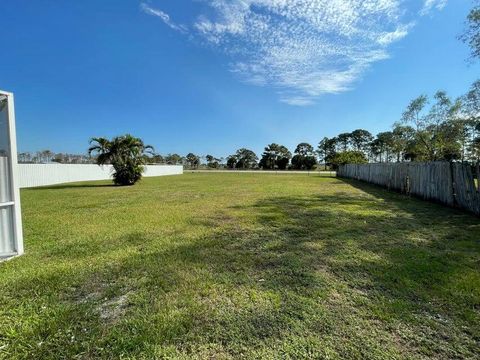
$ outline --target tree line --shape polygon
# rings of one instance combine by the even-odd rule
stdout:
[[[91,164],[95,163],[95,159],[89,155],[83,154],[57,153],[47,149],[47,150],[38,151],[34,152],[19,152],[17,155],[19,163],[29,163],[33,164],[52,163],[79,164]]]
[[[332,138],[324,137],[319,143],[316,149],[310,144],[305,142],[298,144],[293,153],[285,146],[275,143],[268,144],[260,156],[250,149],[242,148],[225,158],[219,158],[212,155],[200,156],[190,152],[185,157],[175,153],[163,156],[156,153],[143,154],[145,163],[181,165],[194,169],[202,167],[213,169],[226,168],[230,169],[301,170],[311,170],[321,163],[326,168],[337,168],[340,164],[351,163],[421,161],[461,161],[479,165],[480,157],[480,79],[472,84],[466,94],[453,100],[445,91],[438,91],[431,100],[424,94],[412,100],[403,112],[399,120],[393,124],[392,129],[375,135],[364,129],[357,129],[351,132],[342,133]],[[96,163],[96,158],[89,155],[54,153],[50,149],[33,153],[19,153],[18,158],[21,163]]]
[[[422,161],[462,161],[478,165],[480,158],[480,79],[473,84],[466,94],[456,99],[451,99],[445,91],[438,91],[431,100],[425,95],[421,95],[410,102],[398,121],[394,123],[390,131],[381,132],[375,135],[364,129],[357,129],[351,132],[342,133],[332,138],[324,137],[316,149],[309,143],[299,143],[292,154],[287,147],[276,143],[268,144],[259,158],[255,152],[246,148],[242,148],[226,158],[225,162],[211,155],[204,157],[207,168],[250,169],[281,170],[291,169],[298,170],[310,170],[320,163],[326,168],[337,168],[340,164],[351,163]],[[200,168],[203,158],[190,152],[184,159],[184,164],[191,168]]]
[[[336,165],[347,162],[391,162],[414,161],[460,161],[474,163],[478,162],[480,155],[480,80],[475,82],[464,96],[453,100],[443,91],[437,91],[431,103],[426,95],[421,95],[410,102],[399,120],[393,126],[391,131],[381,132],[374,137],[370,132],[362,129],[355,130],[351,133],[344,133],[332,138],[324,138],[319,145],[319,154],[321,161]]]

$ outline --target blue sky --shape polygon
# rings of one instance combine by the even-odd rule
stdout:
[[[33,151],[47,148],[54,151],[84,153],[92,136],[112,136],[128,132],[143,138],[161,153],[229,155],[240,147],[248,147],[259,153],[270,142],[281,143],[293,150],[297,143],[305,141],[316,145],[322,137],[363,127],[374,133],[387,130],[399,117],[409,100],[423,93],[431,95],[438,89],[444,89],[454,96],[462,95],[480,74],[480,66],[467,64],[469,51],[456,37],[462,32],[466,15],[473,4],[470,0],[315,0],[309,1],[289,0],[156,0],[144,1],[92,0],[74,1],[20,0],[12,1],[0,0],[0,22],[2,26],[2,54],[0,58],[0,89],[15,92],[19,151]]]

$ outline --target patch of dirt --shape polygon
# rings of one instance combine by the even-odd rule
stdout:
[[[111,299],[105,301],[98,305],[96,309],[99,314],[101,319],[107,322],[113,322],[115,321],[124,315],[128,306],[128,300],[130,293],[127,293]]]

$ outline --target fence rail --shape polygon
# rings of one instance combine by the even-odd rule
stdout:
[[[338,177],[355,179],[378,185],[388,189],[415,196],[423,199],[438,202],[453,207],[460,208],[480,215],[480,194],[476,188],[472,169],[470,165],[460,163],[438,162],[431,162],[427,163],[393,163],[371,164],[349,164],[340,166],[337,172]]]

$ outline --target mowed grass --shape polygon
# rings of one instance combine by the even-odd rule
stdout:
[[[26,255],[0,265],[0,359],[409,359],[480,358],[480,219],[464,213],[389,192],[361,183],[320,176],[249,174],[189,174],[180,176],[145,179],[135,187],[115,187],[106,182],[63,185],[22,191]]]

